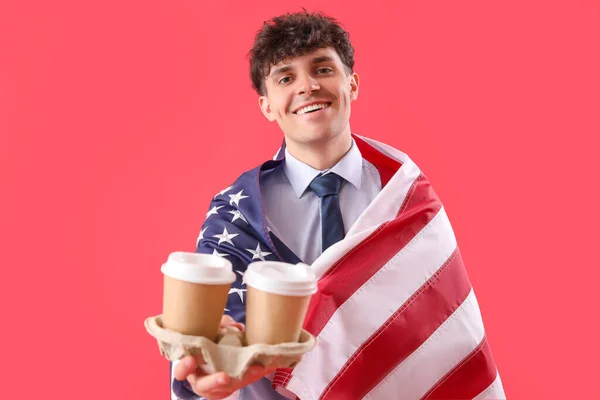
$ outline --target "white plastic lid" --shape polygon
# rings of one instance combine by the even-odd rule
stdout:
[[[247,285],[266,292],[283,295],[298,296],[313,295],[317,290],[317,280],[314,272],[307,264],[291,264],[282,262],[270,261],[259,261],[250,264],[245,272],[244,279]]]
[[[230,284],[235,281],[236,277],[233,271],[231,262],[222,257],[214,255],[185,252],[174,252],[169,255],[167,262],[162,265],[161,270],[163,274],[172,278],[192,283],[211,284]]]

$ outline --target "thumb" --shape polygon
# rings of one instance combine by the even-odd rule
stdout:
[[[186,356],[177,362],[174,371],[174,378],[177,380],[182,381],[186,380],[187,376],[194,372],[197,366],[197,362],[193,356]]]

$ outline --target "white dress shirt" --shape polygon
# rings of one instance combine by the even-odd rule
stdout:
[[[370,163],[363,158],[353,139],[351,148],[337,164],[328,170],[320,171],[315,169],[292,156],[286,148],[284,161],[279,167],[261,176],[261,190],[268,226],[281,241],[305,263],[310,264],[322,253],[321,232],[321,200],[309,187],[310,182],[321,173],[335,173],[344,179],[339,196],[340,208],[346,234],[361,214],[381,190],[381,180],[378,170]]]

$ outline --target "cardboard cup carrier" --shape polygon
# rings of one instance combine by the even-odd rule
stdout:
[[[161,268],[164,277],[162,314],[147,318],[144,323],[147,332],[157,340],[160,352],[168,361],[176,361],[187,355],[192,355],[202,359],[202,368],[206,373],[225,372],[233,378],[241,378],[250,365],[257,363],[269,368],[291,368],[299,362],[304,354],[314,347],[316,339],[302,327],[311,296],[316,292],[317,286],[314,271],[307,265],[266,261],[253,263],[249,265],[244,277],[247,289],[246,304],[246,331],[242,332],[232,327],[220,329],[220,321],[224,312],[231,285],[236,279],[231,263],[223,257],[197,253],[173,252]]]

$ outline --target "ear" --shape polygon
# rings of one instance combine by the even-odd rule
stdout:
[[[275,115],[274,117],[273,112],[270,106],[268,98],[265,96],[260,96],[258,102],[259,100],[259,105],[264,116],[272,123],[275,119]]]
[[[359,85],[359,75],[356,73],[352,73],[350,76],[350,97],[352,101],[357,99],[358,95]]]

